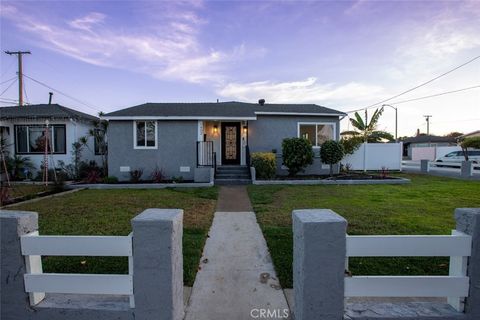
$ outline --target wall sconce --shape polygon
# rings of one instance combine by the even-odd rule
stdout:
[[[216,125],[213,126],[213,132],[215,136],[218,132],[218,126]]]
[[[243,133],[246,134],[247,134],[248,130],[248,127],[247,126],[243,126]]]

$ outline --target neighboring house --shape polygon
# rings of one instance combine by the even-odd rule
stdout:
[[[431,135],[419,135],[414,137],[410,137],[403,140],[403,156],[412,159],[412,149],[422,147],[436,147],[457,146],[456,137],[437,136]]]
[[[460,141],[466,138],[475,137],[480,137],[480,130],[477,130],[472,132],[456,137],[457,140]]]
[[[52,150],[48,152],[48,163],[51,168],[53,164],[58,167],[58,160],[64,161],[67,164],[71,163],[72,155],[72,143],[76,142],[81,136],[88,136],[89,130],[94,128],[93,122],[99,120],[98,118],[57,104],[39,104],[35,105],[8,107],[0,107],[0,137],[4,139],[10,156],[19,155],[30,158],[34,165],[36,170],[40,170],[42,164],[45,158],[45,147],[44,138],[46,124],[48,123],[50,133],[49,138]],[[100,159],[94,154],[97,147],[91,137],[88,142],[88,148],[84,148],[82,155],[82,161],[96,160]]]
[[[248,166],[250,152],[277,152],[278,173],[282,174],[288,172],[282,167],[281,152],[282,139],[292,137],[304,137],[310,140],[316,151],[315,163],[307,169],[305,173],[328,173],[328,166],[322,167],[319,160],[318,151],[321,144],[328,139],[339,140],[339,119],[345,117],[344,113],[313,104],[265,104],[261,101],[257,104],[234,102],[200,103],[147,103],[107,114],[103,117],[109,121],[109,151],[108,155],[109,174],[117,177],[121,180],[128,180],[130,171],[140,169],[144,171],[143,179],[148,179],[155,168],[162,170],[167,177],[180,176],[185,180],[208,181],[209,177],[210,167],[231,165]]]

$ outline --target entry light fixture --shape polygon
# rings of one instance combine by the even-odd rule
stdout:
[[[243,126],[243,130],[244,134],[247,134],[248,130],[248,127],[247,126]]]
[[[216,134],[218,133],[218,127],[219,126],[215,125],[213,127],[213,133]]]

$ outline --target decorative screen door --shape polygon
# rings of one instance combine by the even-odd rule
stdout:
[[[222,164],[239,165],[240,163],[240,123],[223,122],[221,127],[222,129]]]

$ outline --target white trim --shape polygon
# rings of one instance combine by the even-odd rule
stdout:
[[[257,112],[253,112],[257,115],[286,115],[305,116],[345,116],[346,114],[341,113],[337,114],[329,113],[309,113],[289,112],[267,112],[259,111]]]
[[[337,134],[336,123],[334,122],[297,122],[297,137],[300,138],[300,125],[317,125],[315,126],[322,125],[332,125],[333,127],[333,140],[337,141]],[[314,148],[318,149],[321,147],[316,145],[317,143],[317,126],[315,129],[315,145],[311,146]]]
[[[158,149],[158,122],[154,120],[155,124],[155,145],[153,146],[137,146],[137,131],[136,133],[137,122],[142,122],[153,121],[149,119],[144,119],[140,120],[140,119],[137,121],[133,121],[133,148],[136,149]],[[147,141],[147,137],[145,134],[145,144]],[[146,129],[146,123],[145,125],[145,131]]]
[[[221,116],[217,117],[213,116],[114,116],[110,117],[104,117],[101,119],[110,120],[142,120],[146,121],[151,120],[210,120],[219,121],[223,120],[227,121],[229,120],[233,121],[250,120],[256,120],[256,117],[229,117]]]

